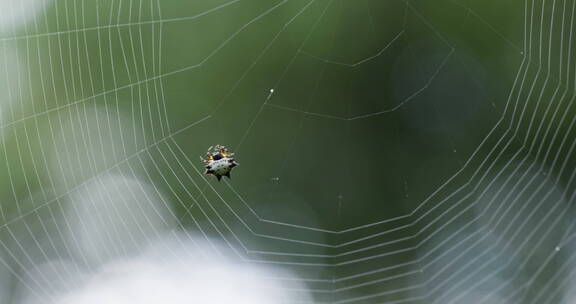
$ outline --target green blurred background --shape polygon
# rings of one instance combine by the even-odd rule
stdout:
[[[509,1],[292,0],[90,1],[58,0],[23,3],[44,7],[17,26],[4,28],[1,39],[4,67],[1,117],[3,147],[0,174],[3,229],[61,209],[69,194],[105,174],[121,172],[144,178],[168,199],[181,228],[225,240],[246,250],[249,259],[281,264],[304,277],[318,302],[382,303],[415,297],[414,302],[431,303],[438,290],[424,282],[436,272],[451,285],[458,282],[461,275],[483,267],[473,264],[497,255],[499,283],[511,289],[511,302],[526,299],[533,283],[542,285],[565,264],[561,261],[547,263],[544,273],[528,261],[538,261],[570,234],[572,153],[573,82],[573,0]],[[241,165],[232,172],[232,179],[221,182],[198,173],[203,170],[200,158],[212,144],[226,144]],[[460,257],[475,263],[456,262],[443,269],[443,249],[455,256],[467,247],[480,246]],[[440,294],[455,300],[462,290],[449,290]],[[486,257],[481,248],[496,244]],[[489,230],[497,241],[482,238]],[[8,242],[19,237],[2,232]],[[507,251],[523,248],[519,256]],[[437,264],[421,270],[430,260]],[[345,289],[368,281],[373,283]]]

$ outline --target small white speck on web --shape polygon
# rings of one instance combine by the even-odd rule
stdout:
[[[272,87],[269,91],[269,93],[266,99],[265,103],[267,103],[270,99],[272,96],[274,92],[274,90]]]
[[[555,246],[555,251],[560,251],[560,247],[558,245],[556,248]]]

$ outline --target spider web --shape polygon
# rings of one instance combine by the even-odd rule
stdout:
[[[564,0],[527,1],[515,3],[460,1],[419,2],[406,0],[374,1],[315,0],[162,2],[158,0],[57,1],[7,1],[2,16],[3,107],[0,114],[3,145],[0,240],[2,299],[20,304],[19,293],[29,293],[48,302],[58,302],[54,295],[82,284],[71,279],[84,270],[112,259],[142,252],[168,231],[179,245],[195,241],[205,254],[229,256],[237,262],[278,267],[296,272],[307,288],[290,288],[291,277],[272,277],[294,293],[310,294],[316,303],[555,303],[572,301],[574,226],[572,204],[574,197],[574,96],[573,42],[575,2]],[[219,183],[205,175],[199,157],[214,144],[225,144],[242,165],[232,172],[232,179]],[[171,244],[156,245],[166,261],[181,258]]]

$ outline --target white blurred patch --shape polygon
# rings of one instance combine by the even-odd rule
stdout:
[[[157,193],[152,186],[133,177],[129,177],[109,174],[95,179],[70,196],[70,203],[66,218],[71,222],[72,228],[70,239],[75,239],[78,244],[79,254],[91,262],[101,262],[120,256],[133,254],[147,245],[149,241],[157,238],[165,231],[174,227],[175,220],[167,207],[167,201]]]
[[[98,303],[115,304],[155,304],[159,303],[174,304],[204,303],[217,304],[259,304],[292,303],[312,303],[312,299],[304,292],[305,288],[293,275],[278,269],[237,262],[238,258],[233,259],[220,256],[202,254],[211,246],[206,240],[194,239],[182,234],[164,234],[163,238],[152,243],[140,254],[107,262],[91,271],[76,274],[72,276],[68,275],[66,284],[47,286],[38,292],[29,294],[21,299],[20,304],[94,304]],[[55,274],[52,270],[42,275]],[[220,247],[218,251],[226,251],[225,247]]]
[[[272,278],[278,273],[272,270],[248,265],[239,264],[227,259],[204,258],[198,255],[196,248],[187,242],[184,246],[189,251],[170,252],[171,248],[163,248],[165,252],[162,260],[158,255],[147,253],[129,260],[112,263],[103,266],[99,271],[95,272],[90,280],[81,288],[57,298],[56,304],[90,304],[94,303],[123,304],[137,303],[142,304],[171,303],[169,304],[208,303],[265,304],[282,303],[286,301],[307,300],[303,297],[298,297],[292,292],[285,289],[291,287]]]
[[[20,26],[36,17],[40,12],[44,10],[49,2],[48,0],[2,0],[0,3],[0,32],[5,32],[11,30]]]

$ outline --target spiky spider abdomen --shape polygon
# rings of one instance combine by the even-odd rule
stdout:
[[[206,164],[205,167],[206,169],[205,174],[215,175],[219,182],[223,176],[230,178],[230,173],[232,169],[238,165],[233,157],[234,154],[229,152],[224,146],[217,145],[214,147],[209,147],[207,154],[207,160],[201,159]]]

